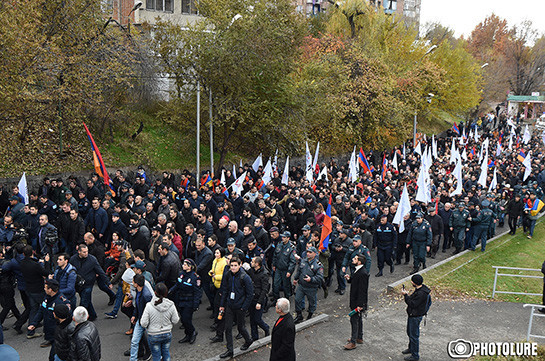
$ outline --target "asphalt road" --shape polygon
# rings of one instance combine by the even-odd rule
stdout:
[[[368,323],[376,317],[380,322],[364,334],[366,339],[370,337],[369,342],[380,344],[387,341],[393,344],[394,338],[399,346],[388,350],[392,354],[383,358],[377,354],[372,360],[387,360],[397,354],[394,351],[405,346],[404,325],[406,321],[403,305],[392,305],[392,299],[384,295],[387,285],[408,275],[412,268],[412,256],[409,265],[399,265],[391,275],[387,266],[383,277],[377,278],[373,275],[377,272],[376,259],[376,252],[372,252],[373,261],[371,271],[369,294],[370,309]],[[342,296],[333,293],[337,285],[334,279],[328,299],[323,298],[323,292],[319,290],[317,314],[326,313],[332,316],[329,322],[308,329],[297,335],[297,350],[304,360],[311,356],[316,360],[329,360],[344,342],[349,335],[348,308],[348,293]],[[108,299],[106,295],[95,287],[93,298],[95,308],[99,317],[95,322],[99,330],[102,344],[102,360],[111,360],[128,359],[123,356],[124,351],[128,349],[130,344],[130,337],[123,334],[129,327],[129,320],[121,312],[116,320],[105,319],[104,314],[112,309],[107,306]],[[225,345],[219,343],[211,344],[208,339],[214,334],[208,330],[213,321],[208,317],[210,312],[205,310],[209,303],[203,295],[203,304],[194,316],[194,323],[199,334],[194,345],[180,344],[176,342],[184,336],[183,331],[176,325],[173,331],[173,342],[170,349],[174,360],[203,360],[225,351]],[[25,335],[18,335],[11,329],[4,332],[5,342],[20,352],[21,360],[46,359],[49,349],[40,349],[41,338],[28,340]],[[439,252],[436,259],[427,259],[428,266],[440,261],[452,255],[452,248],[445,253]],[[252,353],[248,359],[268,359],[263,354],[267,351],[266,347]],[[272,307],[264,318],[269,325],[273,324],[277,317]],[[6,319],[4,326],[11,327],[15,318]],[[435,342],[435,333],[432,340],[431,336],[426,342],[433,346]],[[244,340],[235,340],[235,347],[241,346]],[[502,233],[503,229],[498,229],[496,234]],[[522,323],[527,325],[527,319],[523,319]],[[367,344],[358,349],[367,349]],[[292,297],[292,311],[294,306]],[[359,354],[359,350],[352,354]],[[343,352],[343,359],[347,357]],[[517,338],[522,339],[524,334]]]

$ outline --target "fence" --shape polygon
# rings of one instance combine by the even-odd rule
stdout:
[[[533,318],[536,317],[545,317],[545,314],[540,314],[535,312],[536,308],[540,309],[544,307],[543,305],[529,304],[524,304],[523,307],[531,307],[531,312],[528,329],[527,334],[527,341],[529,341],[531,337],[536,338],[540,338],[545,339],[545,336],[531,334],[532,327],[533,323]]]
[[[506,294],[528,295],[535,296],[542,296],[542,294],[540,293],[513,292],[507,291],[500,291],[496,290],[498,277],[501,276],[513,277],[542,279],[544,276],[539,276],[519,274],[499,273],[499,269],[510,270],[540,272],[542,271],[539,269],[520,268],[512,267],[492,266],[495,270],[494,282],[493,289],[492,298],[494,298],[497,293]]]

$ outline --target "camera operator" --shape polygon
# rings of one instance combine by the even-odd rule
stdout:
[[[3,223],[0,227],[0,245],[11,246],[13,240],[14,234],[13,218],[10,216],[5,216],[4,219]]]
[[[17,243],[14,248],[15,248],[14,257],[8,262],[2,264],[1,267],[2,272],[11,272],[15,275],[17,282],[17,287],[19,290],[20,294],[24,307],[24,311],[21,315],[17,320],[13,327],[17,334],[22,334],[23,331],[21,329],[22,325],[26,322],[29,316],[30,310],[30,303],[29,298],[26,291],[26,285],[24,277],[21,271],[21,262],[24,257],[23,253],[25,246],[23,243]]]
[[[38,237],[39,249],[42,255],[47,255],[45,254],[53,255],[58,253],[58,238],[57,231],[56,227],[49,223],[49,219],[47,215],[41,214],[39,220],[40,228],[38,232]]]

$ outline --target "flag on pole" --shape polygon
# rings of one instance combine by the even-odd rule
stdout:
[[[457,161],[453,174],[456,179],[457,182],[455,190],[450,194],[450,198],[456,195],[461,195],[462,193],[462,184],[463,180],[462,175],[462,166],[460,161]]]
[[[523,162],[524,167],[525,165],[525,170],[523,178],[523,182],[526,180],[531,173],[531,154],[530,156],[531,151],[529,151]]]
[[[328,206],[326,210],[326,213],[323,222],[319,246],[319,250],[324,250],[328,248],[330,235],[332,231],[331,210],[332,198],[330,194],[330,196]]]
[[[240,195],[243,188],[243,184],[245,180],[247,172],[245,172],[238,178],[237,178],[235,182],[231,184],[232,189],[233,187],[233,192],[234,192]]]
[[[28,186],[26,176],[26,172],[24,172],[18,184],[19,192],[23,197],[24,202],[22,202],[26,205],[30,204],[29,203],[29,201]]]
[[[272,179],[273,177],[273,170],[272,165],[270,157],[264,169],[262,180],[263,180],[263,184],[261,188],[265,187]]]
[[[235,179],[237,175],[236,172],[236,168],[234,164],[233,163],[233,168],[232,175]]]
[[[320,146],[320,142],[318,142],[317,145],[314,158],[313,160],[312,167],[313,171],[315,170],[317,165],[318,159],[319,150]]]
[[[531,212],[529,212],[531,216],[536,216],[539,212],[544,207],[545,203],[539,199],[537,198],[533,201],[530,199],[528,199],[526,205],[525,204],[525,209],[529,210]]]
[[[403,159],[406,159],[406,147],[404,142],[403,147]]]
[[[394,152],[394,156],[392,161],[392,165],[396,170],[397,172],[398,170],[397,156],[397,152]]]
[[[306,143],[306,178],[311,184],[313,180],[313,177],[312,158],[312,156],[309,150],[308,143],[307,141]]]
[[[399,233],[402,233],[404,230],[404,217],[411,212],[411,207],[407,189],[406,185],[405,183],[402,193],[399,204],[392,223],[399,225]]]
[[[520,150],[517,156],[517,158],[520,162],[524,162],[526,156],[523,150]]]
[[[276,149],[276,150],[273,163],[272,166],[273,172],[278,172],[278,162],[277,164],[278,158],[278,149]]]
[[[281,183],[287,185],[288,185],[289,177],[289,155],[286,160],[286,165],[285,163],[284,171],[282,175],[282,178]]]
[[[326,180],[324,181],[328,182],[327,173],[327,166],[324,166],[324,167],[319,174],[317,180]]]
[[[481,165],[481,172],[478,180],[478,184],[482,185],[483,188],[487,187],[486,186],[487,177],[488,163],[488,155],[485,155]]]
[[[99,176],[103,178],[103,183],[109,186],[113,196],[115,197],[116,193],[114,189],[113,182],[110,178],[105,167],[104,163],[99,150],[88,128],[84,122],[83,122],[86,132],[90,142],[93,154],[94,167],[96,172]]]
[[[257,172],[260,166],[262,167],[263,165],[262,156],[261,152],[260,154],[256,159],[252,165],[253,170],[256,172]]]
[[[497,168],[495,168],[494,171],[493,178],[489,187],[488,192],[492,192],[497,186],[497,176],[496,171],[497,173]]]
[[[531,135],[529,131],[528,125],[526,125],[525,130],[523,136],[523,142],[524,144],[528,144],[528,143],[531,139]]]
[[[387,161],[385,155],[387,154],[384,154],[383,156],[382,169],[381,180],[383,183],[386,175],[387,167]]]
[[[458,126],[457,127],[456,123],[454,123],[452,128],[454,132],[458,135],[460,135],[460,132]]]
[[[370,167],[364,152],[362,148],[361,147],[358,156],[358,161],[361,167],[364,171],[364,173],[369,173],[372,175],[371,167]]]

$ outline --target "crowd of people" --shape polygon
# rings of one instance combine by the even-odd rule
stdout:
[[[486,251],[486,240],[494,236],[496,225],[508,221],[512,235],[521,223],[528,238],[532,237],[545,184],[545,167],[542,138],[537,133],[528,138],[521,127],[502,117],[491,116],[481,124],[462,124],[442,138],[418,138],[416,147],[408,143],[390,151],[366,153],[371,169],[360,168],[357,181],[350,180],[350,164],[339,164],[333,159],[314,168],[312,181],[303,166],[291,166],[287,180],[275,166],[271,181],[263,182],[263,167],[254,169],[248,163],[220,178],[205,172],[197,177],[188,170],[177,176],[168,172],[152,179],[141,166],[133,176],[118,170],[108,186],[96,172],[83,182],[76,177],[48,179],[29,194],[28,203],[16,185],[0,194],[0,212],[3,216],[0,228],[0,276],[1,324],[11,312],[17,320],[12,328],[19,334],[26,332],[28,338],[45,336],[41,347],[51,347],[50,360],[100,360],[100,340],[93,322],[98,316],[91,299],[95,285],[108,295],[112,310],[104,316],[113,319],[125,314],[129,325],[126,334],[131,336],[130,348],[124,354],[132,359],[168,360],[173,326],[180,321],[186,333],[179,343],[193,344],[198,336],[192,314],[201,307],[209,311],[214,335],[209,342],[226,342],[227,349],[220,357],[231,358],[234,350],[232,328],[236,324],[243,351],[256,340],[271,333],[272,326],[263,321],[263,313],[275,305],[282,318],[287,314],[285,301],[295,296],[295,324],[311,318],[317,310],[318,291],[328,297],[331,286],[337,294],[344,295],[347,281],[368,287],[361,277],[372,273],[371,252],[377,252],[376,277],[382,277],[385,264],[393,274],[397,265],[408,264],[413,253],[412,275],[427,267],[425,261],[440,252],[458,253],[465,249]],[[350,295],[350,305],[356,312],[352,322],[352,335],[345,349],[353,349],[363,340],[361,315],[367,308],[367,290]],[[417,201],[419,170],[429,154],[429,202]],[[410,209],[394,222],[405,186],[410,200]],[[482,159],[489,158],[488,173],[482,185]],[[15,304],[15,287],[25,307],[22,313]],[[457,166],[462,167],[461,185],[455,174]],[[278,360],[296,359],[290,350],[289,356],[276,356]],[[245,326],[249,317],[250,331]],[[235,182],[241,177],[241,187]],[[43,332],[36,331],[43,324]]]

